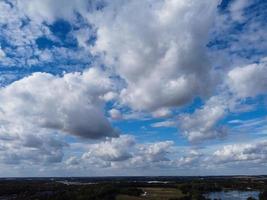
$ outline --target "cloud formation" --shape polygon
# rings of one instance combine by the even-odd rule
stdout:
[[[220,166],[233,170],[230,166],[241,163],[266,165],[266,142],[256,140],[266,136],[266,95],[267,91],[266,36],[266,4],[244,0],[234,0],[224,5],[218,0],[146,0],[142,1],[106,0],[74,0],[70,2],[66,0],[27,0],[0,1],[0,87],[0,165],[24,167],[49,165],[59,169],[113,170],[140,169],[140,173],[147,169],[155,169],[161,172],[171,170],[173,174],[180,170],[199,172],[195,169],[205,170]],[[232,138],[238,136],[242,139],[234,144]],[[246,141],[251,137],[257,141],[250,144]]]
[[[111,90],[113,86],[111,81],[105,73],[99,69],[95,68],[91,68],[82,73],[75,73],[65,74],[62,78],[45,73],[35,73],[30,76],[17,81],[6,87],[0,90],[0,119],[2,122],[3,129],[16,128],[16,126],[30,126],[61,131],[86,138],[97,139],[103,137],[113,137],[118,135],[118,131],[114,130],[104,115],[104,103],[100,98]],[[17,132],[10,130],[11,135]],[[23,134],[23,132],[18,131],[18,134]]]
[[[121,138],[113,138],[112,140],[103,142],[99,144],[88,145],[87,147],[89,151],[80,157],[70,157],[66,163],[68,167],[72,167],[93,168],[97,167],[103,170],[110,170],[119,171],[127,169],[143,169],[147,174],[147,169],[151,170],[152,172],[157,169],[166,170],[186,170],[189,174],[193,170],[202,171],[208,174],[212,172],[219,173],[215,169],[223,167],[226,169],[232,169],[239,164],[256,167],[264,166],[267,162],[266,157],[266,141],[253,141],[250,143],[239,143],[225,144],[212,146],[213,151],[207,151],[207,149],[186,147],[184,148],[178,147],[171,141],[166,141],[151,143],[138,144],[132,136],[123,135]]]
[[[227,133],[227,128],[224,126],[218,126],[219,122],[226,116],[228,107],[223,98],[219,96],[215,96],[211,98],[210,98],[202,108],[196,110],[194,113],[190,114],[182,114],[179,119],[181,129],[185,137],[187,137],[189,141],[194,142],[202,141],[203,140],[213,138],[217,138],[224,137]]]
[[[121,99],[124,104],[129,105],[133,108],[139,110],[152,110],[164,107],[180,106],[186,104],[195,96],[207,94],[212,85],[212,79],[210,76],[211,65],[206,54],[206,46],[209,27],[212,25],[218,1],[205,0],[200,2],[192,1],[160,1],[156,2],[150,1],[130,1],[126,2],[117,0],[108,3],[104,8],[92,13],[88,18],[91,23],[97,27],[97,40],[91,50],[97,54],[103,54],[103,58],[108,66],[114,66],[115,70],[118,74],[126,83],[126,87],[121,92]]]
[[[142,167],[147,167],[149,166],[154,167],[161,164],[166,162],[170,162],[169,155],[174,144],[172,141],[168,141],[158,142],[152,143],[138,144],[133,136],[123,135],[118,138],[113,138],[109,140],[96,144],[88,145],[89,151],[83,154],[79,160],[81,165],[88,164],[92,166],[96,166],[104,168],[122,168],[127,167],[131,168]]]
[[[266,57],[261,59],[259,63],[252,64],[241,67],[237,67],[233,69],[228,73],[229,85],[230,88],[238,97],[243,98],[250,97],[254,97],[258,95],[265,94],[267,93],[267,59]]]
[[[223,146],[222,148],[214,152],[213,157],[214,157],[216,162],[223,163],[245,162],[264,163],[266,163],[267,159],[266,152],[267,154],[267,142],[265,141],[260,141],[262,142],[258,142],[249,144],[236,144]]]
[[[108,162],[113,161],[122,161],[127,160],[132,157],[131,151],[130,149],[135,145],[135,141],[133,137],[129,136],[125,135],[127,136],[122,136],[119,138],[113,138],[110,140],[102,142],[98,144],[92,145],[89,147],[89,151],[82,156],[83,159],[87,159],[91,160],[93,159],[97,159]]]

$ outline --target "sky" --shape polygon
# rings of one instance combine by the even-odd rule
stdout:
[[[256,174],[267,174],[267,4],[266,0],[84,0],[0,0],[0,177],[53,176],[166,176]]]

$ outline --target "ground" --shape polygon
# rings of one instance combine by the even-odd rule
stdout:
[[[144,195],[141,197],[135,197],[124,195],[119,195],[117,196],[117,200],[168,200],[171,198],[176,198],[184,196],[180,190],[173,188],[140,188],[144,191]]]

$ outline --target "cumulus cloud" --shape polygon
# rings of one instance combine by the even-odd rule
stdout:
[[[75,16],[75,12],[78,12],[85,15],[88,7],[89,5],[93,6],[95,4],[94,1],[84,0],[76,0],[66,3],[66,0],[59,0],[55,2],[56,1],[50,0],[45,0],[41,1],[35,0],[30,0],[26,3],[22,0],[16,0],[17,5],[19,9],[23,11],[32,19],[39,22],[40,23],[44,21],[49,22],[51,22],[50,23],[59,18],[63,18],[72,21]]]
[[[256,49],[257,55],[249,55],[259,57],[266,48],[265,36],[266,32],[262,24],[260,11],[265,9],[258,9],[257,17],[243,11],[251,5],[249,0],[236,0],[231,2],[221,16],[216,15],[219,0],[162,0],[158,1],[90,0],[57,1],[49,0],[15,0],[13,1],[0,1],[0,39],[1,43],[0,54],[0,65],[11,69],[12,73],[1,73],[0,84],[6,86],[0,88],[0,162],[7,164],[16,164],[23,163],[34,164],[61,163],[65,166],[80,166],[86,169],[102,167],[123,169],[136,167],[147,168],[157,167],[161,169],[167,166],[176,169],[197,166],[202,167],[213,159],[217,163],[248,162],[266,162],[266,142],[247,144],[231,144],[215,150],[215,153],[199,150],[179,152],[173,141],[165,141],[150,143],[146,141],[138,142],[133,136],[125,135],[116,138],[120,133],[110,125],[115,120],[140,120],[156,118],[169,118],[150,125],[155,128],[164,127],[178,127],[183,136],[195,144],[203,140],[222,137],[228,133],[228,127],[223,121],[229,112],[246,112],[255,107],[241,102],[244,98],[267,94],[266,57],[255,64],[253,59],[254,64],[231,68],[235,63],[224,69],[225,66],[219,66],[222,76],[219,81],[215,81],[218,70],[216,62],[212,62],[207,45],[212,51],[224,45],[228,48],[222,55],[231,54],[228,58],[233,59],[235,53],[241,55],[246,49],[249,53]],[[241,121],[235,120],[230,121],[231,130],[254,131],[265,135],[265,119]],[[69,147],[65,142],[65,134],[90,139],[94,144],[84,141],[82,149],[75,150],[64,157],[64,149]],[[66,38],[74,41],[74,47],[69,48],[51,28],[59,21],[65,23],[69,28]],[[179,106],[188,105],[196,97],[201,97],[205,105],[196,109],[194,104],[185,115]],[[221,33],[225,41],[216,40],[214,49],[210,43],[209,33],[214,21],[218,19],[212,33],[217,40]],[[242,33],[234,34],[227,33],[238,32],[234,23],[244,23],[249,16],[250,20],[241,25]],[[32,75],[22,78],[25,74],[13,73],[14,66]],[[32,73],[31,67],[45,71],[52,71],[54,75],[47,73]],[[52,46],[48,48],[42,48],[38,43],[40,38]],[[86,70],[81,73],[62,73],[62,68],[69,72]],[[224,94],[215,94],[213,89],[222,83],[216,90]],[[174,116],[179,113],[178,122],[174,121]],[[111,118],[110,123],[105,115]],[[244,62],[238,58],[236,62]]]
[[[169,160],[168,156],[169,152],[170,154],[171,148],[174,144],[174,142],[172,141],[165,141],[161,142],[158,142],[150,144],[141,145],[140,147],[140,151],[141,151],[143,155],[143,159],[149,162],[154,162],[167,161]]]
[[[237,67],[231,70],[228,74],[228,83],[230,88],[238,97],[243,98],[250,97],[254,97],[261,94],[265,94],[267,91],[267,58],[263,58],[259,63],[252,64],[245,66],[241,67]]]
[[[13,3],[14,10],[8,3],[3,3],[5,10],[16,11],[19,15],[14,15],[16,20],[16,29],[21,33],[13,35],[25,35],[28,42],[32,43],[42,35],[54,38],[48,27],[42,24],[51,24],[58,19],[63,19],[76,23],[77,12],[97,31],[95,44],[90,50],[96,54],[104,53],[105,64],[110,67],[114,66],[116,73],[126,82],[126,88],[121,91],[121,101],[126,104],[136,109],[155,110],[162,107],[180,106],[191,100],[194,96],[205,95],[210,89],[211,83],[210,71],[211,67],[206,54],[206,45],[208,38],[208,32],[219,1],[206,0],[201,2],[189,1],[163,1],[155,2],[150,0],[141,2],[131,1],[126,2],[121,0],[111,1],[98,1],[78,0],[65,4],[65,0],[56,1],[46,0],[41,2],[34,0],[25,2],[18,0]],[[84,28],[72,33],[82,47],[88,50],[88,29]],[[24,54],[30,52],[26,57],[32,57],[37,55],[41,59],[46,54],[35,48],[25,51],[26,45],[22,45]],[[52,58],[60,51],[70,52],[65,49],[54,48]],[[19,30],[22,23],[23,29],[36,30],[30,34],[25,34],[26,30]],[[37,64],[40,60],[25,60],[30,64]],[[32,19],[27,23],[23,23],[23,19]],[[81,37],[80,32],[86,32],[85,36]],[[137,17],[132,18],[133,12]],[[21,37],[15,39],[22,41]],[[10,33],[7,38],[11,39]]]
[[[101,142],[98,144],[96,144],[89,146],[89,151],[83,155],[83,159],[99,159],[105,161],[123,161],[128,159],[132,157],[130,150],[135,144],[135,141],[133,137],[125,135],[122,136],[118,138],[113,138],[107,141]]]
[[[112,119],[118,120],[122,119],[123,116],[122,115],[120,111],[116,109],[112,108],[114,109],[109,110],[109,114]]]
[[[29,74],[31,73],[30,69],[37,66],[44,71],[52,71],[59,73],[64,70],[69,72],[84,69],[84,67],[91,63],[89,58],[90,54],[89,52],[80,48],[75,48],[77,35],[79,34],[72,30],[73,20],[69,21],[63,21],[68,19],[66,16],[68,11],[75,19],[75,14],[74,9],[76,4],[71,5],[73,3],[64,3],[65,1],[56,2],[47,0],[41,2],[32,0],[26,2],[19,0],[15,0],[13,1],[0,1],[0,10],[2,14],[0,18],[0,24],[1,28],[0,33],[1,46],[6,56],[0,58],[0,64],[6,72],[17,70],[19,68],[22,72],[17,74],[17,79]],[[54,34],[53,27],[61,20],[71,27],[68,33],[65,32],[66,38],[64,39],[60,38],[59,35]],[[93,35],[91,29],[87,27],[89,36]],[[66,9],[66,15],[64,7],[69,7],[61,5],[70,5],[70,9]],[[56,11],[57,16],[52,15],[54,7]],[[78,22],[74,25],[79,27]],[[89,2],[87,1],[81,1],[79,5],[83,2]],[[59,30],[59,32],[64,32],[64,30]],[[72,35],[75,33],[75,37]]]
[[[114,66],[115,70],[122,79],[126,81],[126,88],[121,91],[121,101],[135,109],[154,110],[163,107],[179,106],[189,102],[195,95],[206,95],[212,85],[210,74],[211,67],[206,54],[206,46],[209,29],[219,1],[210,0],[198,1],[135,1],[123,1],[117,0],[107,2],[104,8],[97,11],[87,16],[88,20],[97,28],[97,39],[94,46],[90,49],[96,54],[104,53],[103,57],[107,66]]]
[[[78,165],[80,164],[80,160],[76,157],[74,156],[72,156],[68,158],[65,162],[67,166],[71,166]]]
[[[170,117],[172,114],[171,110],[166,108],[161,108],[159,109],[155,110],[157,111],[152,112],[152,116],[156,118],[159,118]]]
[[[82,73],[69,73],[62,76],[57,76],[46,73],[34,73],[30,76],[24,78],[4,87],[0,88],[0,160],[6,164],[31,164],[58,163],[63,160],[64,150],[69,145],[64,141],[65,133],[89,139],[97,139],[118,136],[119,132],[112,127],[105,115],[104,107],[105,103],[103,98],[108,92],[113,91],[115,87],[106,72],[95,67],[87,70]],[[73,164],[75,160],[67,162]]]
[[[1,163],[6,164],[27,164],[34,165],[59,163],[63,160],[64,148],[68,146],[64,141],[55,134],[47,133],[40,133],[40,131],[35,134],[30,133],[26,133],[23,135],[6,138],[1,138],[0,143],[0,157]],[[32,129],[27,131],[34,131]]]
[[[178,167],[184,167],[189,168],[187,167],[193,168],[195,166],[200,167],[201,165],[201,161],[203,161],[203,156],[204,156],[201,152],[194,150],[189,150],[187,154],[188,155],[184,155],[180,158],[176,160],[174,160],[175,165]]]
[[[44,34],[48,33],[48,28],[46,27],[28,20],[21,10],[17,6],[17,1],[12,2],[15,4],[8,3],[7,1],[0,1],[0,8],[2,15],[0,18],[0,25],[6,27],[1,29],[0,33],[0,37],[2,41],[2,51],[4,50],[7,56],[3,59],[0,60],[2,65],[10,67],[16,65],[17,67],[22,65],[28,65],[32,62],[38,59],[33,59],[33,55],[36,55],[36,52],[34,52],[34,42],[36,38]],[[9,56],[14,56],[13,59]],[[14,58],[19,58],[15,60]]]
[[[252,1],[248,0],[236,0],[232,2],[229,9],[231,14],[231,17],[235,20],[241,22],[245,19],[244,15],[243,17],[244,9],[250,5],[251,5]]]
[[[87,145],[88,151],[84,153],[80,159],[80,164],[85,165],[96,166],[104,168],[123,168],[128,167],[132,168],[139,167],[151,166],[155,167],[158,164],[166,162],[170,162],[169,155],[174,144],[172,141],[166,141],[151,143],[138,144],[133,136],[127,135],[122,135],[118,138],[114,138],[94,144]],[[73,158],[69,158],[67,162],[71,165]],[[75,162],[76,160],[79,158],[75,158]]]
[[[265,162],[266,164],[267,158],[267,143],[266,141],[262,141],[260,142],[256,142],[249,144],[235,144],[223,146],[222,148],[214,152],[213,156],[214,160],[215,161],[221,163],[242,162],[253,162],[260,163]]]
[[[266,14],[265,10],[266,4],[260,1],[242,0],[234,0],[227,2],[222,0],[221,8],[219,7],[218,11],[219,11],[216,17],[216,23],[213,27],[211,32],[209,44],[210,49],[209,54],[213,56],[211,58],[213,65],[216,65],[224,70],[230,67],[246,65],[258,61],[262,56],[266,56],[266,52],[267,42],[265,34],[267,29],[265,25]]]
[[[196,110],[194,113],[190,114],[182,114],[179,119],[180,127],[182,131],[182,132],[187,139],[192,142],[197,142],[206,139],[226,136],[224,135],[227,134],[227,129],[225,126],[219,125],[220,120],[221,120],[226,116],[228,107],[225,101],[222,97],[216,96],[210,98],[202,108]]]
[[[149,169],[153,170],[157,168],[164,169],[168,169],[172,168],[176,170],[187,169],[209,170],[219,165],[231,169],[231,164],[245,164],[250,167],[254,164],[263,164],[267,162],[266,152],[267,148],[266,142],[265,140],[248,143],[234,143],[226,145],[214,145],[211,149],[201,148],[180,147],[175,145],[173,141],[165,141],[150,143],[138,143],[133,136],[123,135],[119,138],[115,138],[95,144],[91,144],[87,145],[88,151],[84,153],[81,157],[72,156],[66,160],[67,166],[78,166],[86,168],[92,168],[99,167],[102,169],[107,168],[115,170],[119,170],[127,168],[130,169],[135,169],[139,168],[144,169],[150,168]]]
[[[65,74],[62,78],[45,73],[35,73],[30,76],[17,81],[6,87],[0,89],[0,120],[4,122],[2,126],[5,130],[12,126],[14,130],[18,126],[27,126],[27,124],[41,128],[52,129],[69,133],[75,135],[87,138],[95,139],[103,137],[112,137],[118,135],[117,131],[113,129],[104,114],[103,102],[100,97],[109,91],[113,88],[111,81],[105,73],[96,68],[92,68],[82,73],[75,73]],[[11,130],[10,134],[15,134]]]

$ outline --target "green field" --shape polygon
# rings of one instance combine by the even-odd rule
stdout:
[[[173,188],[141,188],[144,192],[145,195],[144,195],[140,197],[136,197],[124,195],[118,195],[116,200],[168,200],[171,198],[175,198],[182,197],[184,196],[180,190]]]

